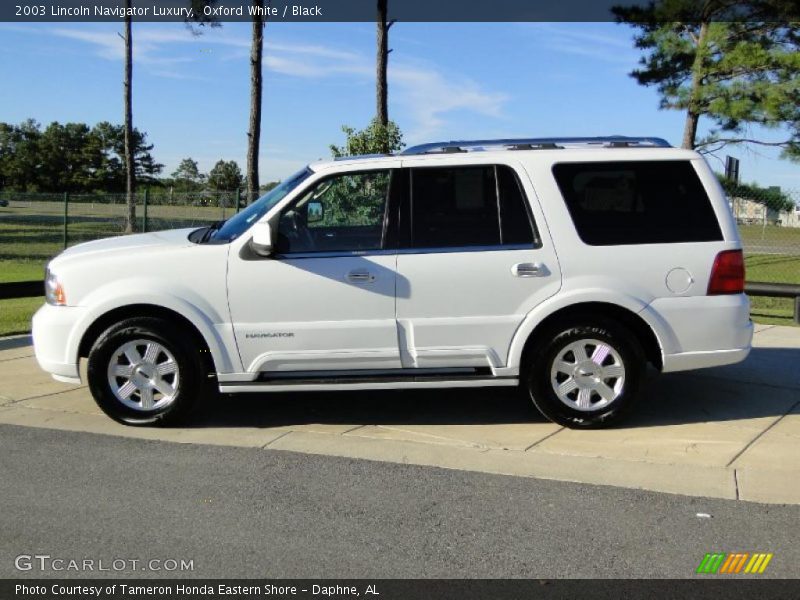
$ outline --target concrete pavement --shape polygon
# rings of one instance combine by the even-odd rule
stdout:
[[[299,393],[226,397],[200,414],[186,428],[164,429],[127,428],[111,421],[97,409],[86,388],[57,383],[37,368],[28,337],[0,339],[0,423],[185,443],[264,448],[577,482],[618,486],[698,496],[800,505],[800,328],[757,326],[753,352],[743,364],[687,373],[651,376],[642,403],[632,418],[613,430],[574,432],[544,421],[521,394],[501,388],[330,393]]]

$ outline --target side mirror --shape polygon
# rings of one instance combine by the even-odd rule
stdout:
[[[273,250],[272,233],[272,229],[270,223],[266,222],[257,222],[252,229],[252,238],[250,242],[250,245],[254,252],[260,256],[266,257],[271,255]]]
[[[324,206],[321,202],[317,201],[309,201],[306,206],[307,216],[307,222],[308,224],[320,222],[324,219]]]

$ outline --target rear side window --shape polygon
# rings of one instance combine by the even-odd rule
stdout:
[[[532,245],[535,240],[534,231],[520,184],[513,170],[506,166],[490,165],[471,167],[416,168],[411,171],[411,232],[410,248],[454,248],[475,246]]]
[[[580,238],[587,244],[599,246],[716,241],[722,240],[722,234],[709,198],[689,161],[638,161],[625,162],[561,163],[553,167],[554,175]]]

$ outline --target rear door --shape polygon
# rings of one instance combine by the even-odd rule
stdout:
[[[430,167],[430,160],[402,162],[408,190],[401,208],[397,270],[397,314],[401,359],[404,367],[434,368],[453,367],[505,367],[512,337],[525,315],[540,302],[556,293],[560,286],[560,271],[552,244],[539,225],[543,220],[525,172],[514,163],[469,165],[439,161]]]

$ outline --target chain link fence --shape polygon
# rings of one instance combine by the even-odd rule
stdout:
[[[729,196],[730,205],[737,222],[745,253],[748,281],[779,283],[800,284],[800,190],[788,191],[778,191],[774,188],[761,194],[752,194],[748,196]]]
[[[8,193],[0,193],[0,261],[38,261],[42,264],[67,247],[83,242],[126,233],[127,209],[126,194]],[[157,231],[169,229],[199,227],[228,218],[244,205],[243,195],[238,192],[214,192],[204,191],[195,193],[141,192],[136,194],[135,227],[137,232]]]
[[[125,233],[127,208],[124,194],[4,193],[0,194],[0,268],[9,267],[9,262],[19,261],[41,265],[67,247],[82,242]],[[728,197],[739,227],[747,260],[748,280],[781,283],[800,283],[800,191],[780,191],[777,197],[774,189],[762,199],[756,195]],[[200,227],[229,217],[245,204],[244,196],[238,192],[214,192],[172,193],[165,191],[136,193],[136,230],[141,232],[180,228]],[[16,278],[13,273],[0,276],[0,281],[12,281]]]
[[[65,248],[82,242],[125,233],[127,208],[124,194],[96,194],[86,195],[0,192],[0,283],[42,280],[46,262]],[[748,282],[800,284],[800,212],[796,209],[800,201],[800,191],[775,193],[774,188],[766,193],[728,194],[731,208],[736,218],[744,247]],[[153,231],[177,228],[201,227],[229,217],[246,204],[243,193],[226,192],[171,193],[159,190],[136,195],[136,231]],[[41,303],[41,297],[0,300],[0,335],[29,331],[31,316]],[[783,325],[793,325],[794,298],[751,296],[751,316],[758,322]]]

